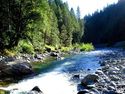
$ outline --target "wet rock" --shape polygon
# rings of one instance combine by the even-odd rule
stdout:
[[[89,90],[85,89],[82,91],[80,91],[76,94],[84,94],[89,93]]]
[[[116,75],[111,75],[110,78],[112,81],[117,81],[121,79]]]
[[[117,86],[115,82],[113,81],[111,81],[110,84],[110,86],[116,87]]]
[[[91,91],[95,93],[93,94],[100,94],[100,93],[96,88],[92,88]]]
[[[87,69],[89,71],[92,69]]]
[[[85,76],[83,80],[81,82],[82,85],[85,86],[93,84],[97,82],[99,78],[99,76],[95,74],[88,74],[90,75]]]
[[[80,75],[75,75],[74,74],[73,79],[79,79],[80,77]]]
[[[97,70],[95,73],[99,75],[104,75],[104,74],[101,70]]]
[[[38,88],[40,87],[36,86],[32,89],[32,91],[43,92]]]
[[[40,87],[36,86],[27,94],[43,94],[43,92],[38,88]]]
[[[125,68],[123,68],[122,71],[123,74],[125,74]]]
[[[119,94],[115,91],[106,90],[101,93],[103,94]]]
[[[87,85],[86,88],[89,89],[95,88],[95,85],[93,84],[91,85]]]
[[[112,86],[110,86],[109,85],[108,90],[116,91],[116,88]]]

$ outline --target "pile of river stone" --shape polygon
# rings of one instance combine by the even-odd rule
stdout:
[[[76,94],[125,94],[125,56],[124,52],[121,53],[115,52],[112,53],[104,55],[106,56],[101,57],[103,60],[99,62],[102,67],[102,68],[97,70],[95,73],[96,74],[90,74],[85,77],[81,82],[79,92]]]

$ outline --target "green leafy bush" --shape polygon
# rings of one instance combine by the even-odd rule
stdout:
[[[24,53],[33,54],[34,52],[34,50],[33,46],[29,41],[25,40],[21,40],[19,43],[17,48],[18,52]]]
[[[89,43],[85,44],[81,44],[80,46],[80,50],[83,51],[89,51],[94,50],[94,45],[93,47],[92,43]]]
[[[71,50],[73,48],[71,47],[61,47],[61,51],[63,52],[67,52]]]

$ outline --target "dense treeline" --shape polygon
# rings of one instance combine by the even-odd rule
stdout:
[[[120,41],[125,41],[125,0],[118,0],[120,1],[116,4],[113,4],[103,9],[105,10],[101,11],[98,11],[96,12],[92,15],[87,16],[84,18],[85,22],[85,30],[83,38],[84,43],[85,42],[91,42],[95,44],[106,43],[110,44]]]
[[[83,23],[81,19],[80,20],[80,16],[79,7],[77,11],[77,16],[75,13],[73,9],[69,10],[68,5],[68,4],[63,2],[60,0],[0,0],[0,47],[1,50],[6,49],[10,49],[16,47],[20,48],[22,50],[27,50],[24,48],[29,47],[29,49],[38,50],[43,49],[45,45],[49,45],[57,47],[65,46],[66,47],[76,43],[80,43],[81,38],[83,34]]]

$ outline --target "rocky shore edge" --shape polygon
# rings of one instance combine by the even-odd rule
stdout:
[[[89,74],[86,76],[81,80],[81,84],[78,85],[78,91],[80,91],[76,94],[125,94],[125,56],[124,58],[125,54],[125,53],[121,53],[123,54],[116,52],[108,54],[104,55],[106,56],[101,57],[102,59],[103,60],[99,62],[101,66],[101,68],[97,70],[94,74]]]
[[[58,60],[60,60],[64,58],[63,56],[67,53],[59,52],[46,52],[48,53],[40,54],[31,55],[29,54],[20,54],[16,56],[10,57],[12,56],[0,56],[0,82],[5,81],[11,81],[13,79],[15,80],[19,78],[19,79],[25,76],[27,76],[33,74],[34,72],[32,64],[34,62],[41,62],[41,63],[48,58],[53,57]]]

